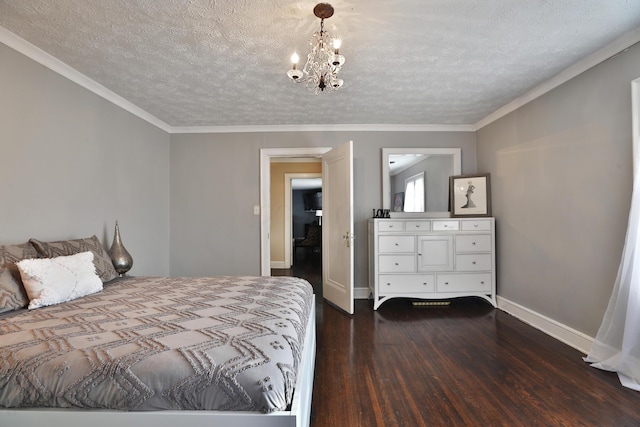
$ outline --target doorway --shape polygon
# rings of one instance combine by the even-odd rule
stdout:
[[[297,160],[298,159],[308,159],[318,161],[321,159],[323,154],[331,150],[329,147],[309,147],[305,148],[284,148],[260,149],[260,179],[261,207],[260,211],[261,221],[260,243],[261,245],[261,275],[266,276],[271,276],[271,263],[272,259],[271,254],[271,191],[271,172],[272,160],[281,159]],[[286,267],[283,262],[282,267]]]
[[[332,149],[327,147],[291,148],[260,149],[260,193],[261,203],[260,207],[261,225],[260,239],[261,247],[261,275],[271,276],[271,195],[271,160],[278,157],[293,158],[322,158],[323,191],[327,193],[323,200],[323,205],[322,250],[322,292],[324,299],[350,314],[353,314],[354,279],[353,216],[353,141],[348,141]]]
[[[284,250],[285,268],[290,268],[298,261],[309,257],[299,257],[310,252],[318,254],[321,250],[322,200],[322,176],[321,171],[308,173],[285,173],[284,228],[285,252]],[[317,169],[320,165],[314,165],[313,169]],[[306,252],[301,254],[298,252]]]
[[[291,179],[296,178],[322,178],[322,155],[331,148],[297,148],[261,149],[261,267],[262,275],[291,275],[304,278],[311,283],[317,295],[322,292],[322,256],[313,250],[298,250],[298,262],[293,263],[294,249],[294,237],[301,237],[293,233],[292,214],[292,198]],[[308,217],[307,224],[315,222],[315,208],[312,220],[310,211],[304,214]]]
[[[285,263],[284,268],[277,268],[272,261],[271,276],[294,276],[303,278],[310,282],[317,296],[321,298],[322,292],[322,177],[320,172],[314,173],[285,173],[285,200],[284,205],[285,215]],[[272,204],[276,201],[272,200]]]

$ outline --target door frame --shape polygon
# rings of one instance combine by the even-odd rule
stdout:
[[[270,196],[270,188],[271,162],[272,158],[321,158],[323,154],[331,150],[331,147],[301,147],[297,148],[266,148],[260,149],[260,231],[261,263],[260,270],[262,276],[271,276],[270,239],[270,227],[271,223],[270,212],[271,203]]]

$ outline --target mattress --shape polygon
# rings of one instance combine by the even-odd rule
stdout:
[[[0,319],[0,406],[12,408],[41,407],[112,409],[126,411],[174,410],[214,410],[270,412],[287,409],[292,399],[308,319],[312,310],[313,290],[307,281],[291,277],[225,277],[200,278],[125,277],[105,284],[102,292],[50,307],[22,311]]]

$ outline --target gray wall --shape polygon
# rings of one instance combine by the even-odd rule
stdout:
[[[261,148],[334,147],[348,140],[354,140],[354,213],[356,238],[355,253],[355,287],[368,287],[367,236],[367,219],[372,216],[372,209],[381,207],[381,147],[407,148],[420,147],[462,147],[462,165],[464,173],[474,173],[476,168],[475,136],[474,132],[293,132],[275,133],[199,134],[175,134],[171,136],[171,275],[201,276],[215,274],[260,274],[260,216],[253,216],[253,205],[260,205],[259,182],[259,158]]]
[[[123,242],[134,258],[133,275],[169,275],[169,237],[168,233],[169,191],[169,134],[153,126],[0,43],[0,183],[0,244],[22,243],[32,237],[42,240],[52,240],[98,236],[106,247],[111,245],[115,220],[119,222]]]
[[[493,214],[497,218],[498,290],[499,295],[594,337],[608,302],[617,271],[624,242],[632,185],[631,80],[640,77],[640,46],[636,46],[604,62],[477,132],[478,172],[491,172]]]

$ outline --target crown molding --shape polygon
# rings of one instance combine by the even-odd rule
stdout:
[[[291,125],[237,126],[204,126],[182,127],[172,127],[169,133],[223,133],[278,132],[336,132],[340,131],[347,132],[361,132],[365,131],[380,132],[388,131],[391,132],[475,132],[474,125],[450,125],[444,124],[440,125],[394,124],[308,124],[306,125]]]
[[[171,126],[142,109],[134,104],[95,81],[41,49],[11,32],[0,25],[0,42],[40,64],[77,84],[153,125],[167,132],[170,132]]]
[[[476,131],[510,113],[572,79],[593,67],[603,62],[621,52],[629,48],[640,41],[640,27],[626,33],[608,45],[570,66],[558,74],[534,88],[477,122],[473,127]]]

